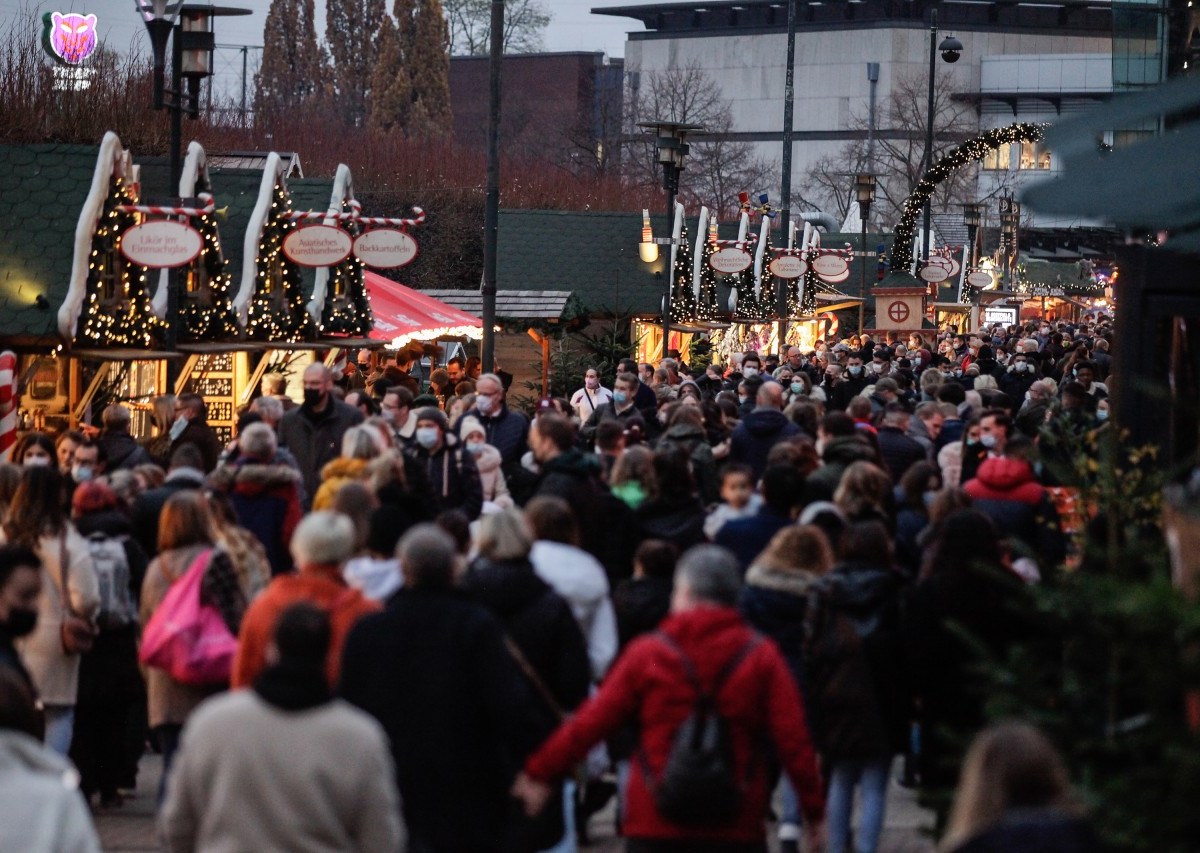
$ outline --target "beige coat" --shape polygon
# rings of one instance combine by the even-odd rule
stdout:
[[[144,672],[147,686],[148,704],[148,720],[151,727],[168,724],[183,724],[196,706],[219,689],[186,685],[173,679],[161,669],[145,667]],[[172,582],[183,576],[193,561],[207,546],[196,545],[164,551],[150,563],[142,587],[140,609],[140,623],[144,628],[162,601]]]
[[[74,706],[77,698],[80,655],[65,655],[61,643],[62,607],[61,578],[62,536],[44,535],[39,541],[35,550],[42,562],[42,589],[39,597],[37,626],[33,633],[19,643],[18,648],[35,684],[42,702],[47,705]],[[76,615],[92,618],[99,608],[99,588],[86,541],[69,522],[66,528],[67,582],[71,605]]]
[[[383,729],[372,717],[339,699],[303,711],[287,712],[268,704],[253,690],[247,688],[210,700],[197,709],[185,728],[159,821],[167,853],[240,853],[244,851],[278,851],[390,853],[404,849],[405,835],[390,749]]]

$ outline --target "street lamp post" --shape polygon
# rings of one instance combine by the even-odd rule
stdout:
[[[929,51],[927,123],[923,174],[932,167],[934,139],[935,93],[936,54],[940,51],[943,61],[949,64],[957,62],[964,48],[961,42],[952,35],[947,36],[938,46],[937,40],[938,30],[936,7],[931,10],[931,17]],[[931,230],[931,199],[926,201],[923,216],[924,233],[922,240],[922,261],[928,261],[930,248]]]
[[[669,121],[638,122],[639,127],[654,132],[657,158],[663,169],[663,187],[667,195],[667,213],[668,233],[673,233],[674,210],[679,186],[679,176],[684,168],[684,163],[690,148],[686,141],[688,134],[703,130],[700,125]],[[663,335],[662,358],[668,358],[671,304],[674,270],[668,270],[667,285],[663,303],[662,329]]]
[[[861,227],[860,244],[860,293],[859,328],[858,333],[862,335],[866,292],[867,245],[866,241],[870,209],[875,197],[876,181],[876,175],[868,173],[860,173],[856,175],[854,186],[856,200],[859,206]]]
[[[169,167],[167,198],[176,199],[182,168],[182,119],[185,113],[189,118],[198,118],[200,113],[200,81],[212,74],[212,56],[215,44],[212,22],[213,17],[249,15],[253,10],[202,5],[185,5],[179,0],[173,3],[163,0],[135,0],[136,7],[142,17],[151,41],[154,63],[154,109],[170,112]],[[168,270],[167,306],[165,348],[170,354],[177,351],[179,329],[178,322],[181,280],[179,267]],[[175,359],[167,359],[167,391],[173,394],[179,366]],[[172,52],[170,89],[165,86],[167,44],[169,39]]]
[[[1017,249],[1017,235],[1019,226],[1020,204],[1010,196],[1002,196],[999,200],[999,214],[1002,231],[1002,243],[1004,258],[1004,269],[1005,289],[1013,290],[1011,279],[1012,258]]]
[[[963,209],[963,221],[968,230],[968,242],[963,260],[964,271],[962,281],[975,265],[977,234],[982,221],[983,205],[976,203],[967,203],[962,205]],[[960,287],[959,302],[963,301],[962,287]],[[976,301],[976,295],[972,294],[972,303]]]

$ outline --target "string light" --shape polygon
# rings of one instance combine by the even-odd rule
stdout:
[[[284,240],[297,224],[286,215],[292,205],[284,184],[277,182],[274,187],[271,208],[264,226],[256,264],[255,292],[249,305],[247,335],[251,340],[285,342],[293,342],[305,339],[312,330],[311,318],[306,309],[300,267],[288,259],[281,250]]]
[[[140,222],[140,214],[119,210],[120,205],[137,204],[136,192],[119,177],[114,175],[92,240],[91,261],[86,285],[87,301],[76,336],[76,342],[82,344],[150,349],[158,345],[165,327],[161,319],[154,314],[151,305],[152,295],[146,285],[146,270],[127,260],[119,250],[120,235]]]
[[[1042,123],[1015,123],[1004,127],[993,129],[961,144],[935,163],[925,174],[903,204],[901,216],[894,233],[891,253],[893,270],[907,270],[912,264],[912,251],[917,219],[927,202],[932,196],[938,185],[963,165],[983,159],[988,152],[1006,144],[1021,142],[1040,142],[1044,137],[1044,130],[1049,125]]]
[[[685,324],[693,320],[696,314],[696,302],[691,284],[692,280],[692,251],[689,239],[686,220],[683,221],[680,237],[681,242],[677,248],[674,267],[672,272],[670,318],[672,323]]]
[[[717,238],[717,218],[715,210],[709,220],[708,235],[703,244],[701,256],[700,291],[696,304],[695,319],[701,323],[713,323],[717,321],[721,313],[718,303],[716,272],[710,265],[710,259],[718,249]]]
[[[203,237],[201,254],[180,273],[187,281],[194,282],[194,286],[185,288],[179,309],[180,327],[180,339],[186,342],[222,342],[235,340],[241,335],[232,303],[233,280],[229,262],[222,250],[217,223],[213,215],[203,214],[191,218],[191,223]]]
[[[352,253],[341,263],[331,268],[318,330],[323,335],[330,334],[357,337],[368,337],[374,325],[373,316],[365,286],[362,262]],[[354,239],[364,230],[356,219],[343,220],[342,226]],[[351,213],[354,206],[350,200],[343,200],[342,213]]]

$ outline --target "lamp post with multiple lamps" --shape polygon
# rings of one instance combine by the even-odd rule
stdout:
[[[1002,196],[999,200],[999,215],[1001,226],[1005,290],[1013,291],[1011,278],[1012,260],[1017,250],[1017,238],[1020,215],[1020,204],[1011,196]]]
[[[931,17],[929,51],[927,119],[925,152],[923,172],[927,172],[933,165],[935,107],[935,89],[936,59],[939,51],[944,62],[952,64],[958,61],[964,48],[962,43],[953,35],[947,36],[939,46],[937,42],[938,30],[936,7],[931,10]],[[928,261],[930,249],[931,233],[931,199],[925,205],[923,214],[922,261]]]
[[[152,45],[154,64],[154,109],[170,111],[168,198],[176,198],[182,169],[182,119],[185,114],[190,118],[198,118],[200,113],[200,84],[204,78],[212,75],[215,40],[212,25],[214,17],[249,15],[253,10],[203,5],[191,5],[165,0],[134,0],[144,22]],[[181,283],[180,271],[178,267],[169,269],[168,278],[165,347],[170,354],[177,352],[179,302]],[[179,366],[174,358],[167,361],[168,391],[174,393]],[[171,86],[166,86],[166,53],[169,40],[171,44]]]
[[[668,231],[673,234],[674,211],[680,173],[684,170],[684,163],[690,148],[686,141],[687,136],[704,130],[700,125],[669,121],[647,121],[638,123],[639,127],[654,133],[657,158],[663,169],[663,187],[667,195],[667,213]],[[663,300],[662,331],[663,335],[662,358],[668,357],[673,270],[668,270],[666,291]]]
[[[859,207],[861,228],[860,241],[860,290],[859,331],[861,335],[864,321],[864,309],[866,297],[867,241],[868,224],[871,206],[875,198],[876,184],[876,175],[868,173],[858,173],[855,178],[854,187],[855,197]]]
[[[978,230],[982,222],[983,205],[978,203],[967,203],[962,205],[963,209],[963,221],[968,231],[968,241],[963,260],[963,281],[970,274],[975,265],[976,249]],[[978,294],[972,290],[972,305],[978,302]],[[963,301],[962,289],[960,286],[959,301]]]

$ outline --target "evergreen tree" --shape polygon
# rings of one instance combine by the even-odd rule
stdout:
[[[313,0],[273,0],[265,20],[262,61],[256,80],[256,111],[261,115],[269,115],[319,101],[326,88],[327,59],[324,50],[318,46],[315,30]]]
[[[399,29],[390,16],[385,14],[380,24],[378,40],[378,58],[373,71],[368,102],[368,119],[371,125],[382,129],[403,128],[406,123],[411,103],[411,89],[412,83],[404,58]]]
[[[718,295],[716,283],[716,273],[710,265],[710,259],[717,249],[716,212],[711,213],[709,232],[704,242],[701,255],[700,292],[697,300],[696,315],[697,319],[704,322],[711,322],[716,320],[723,310],[718,304]]]
[[[694,320],[695,312],[695,303],[692,285],[693,264],[692,259],[692,248],[690,244],[686,220],[682,227],[680,236],[681,242],[677,249],[671,284],[671,310],[670,314],[672,323],[687,323]]]
[[[409,48],[405,50],[405,62],[410,71],[412,82],[411,93],[412,105],[407,126],[409,134],[415,136],[438,136],[450,133],[452,120],[448,77],[449,67],[449,33],[442,5],[439,0],[398,0],[397,7],[404,3],[415,7],[410,40],[405,39],[405,26],[401,23],[402,44]]]
[[[350,126],[360,126],[365,122],[370,89],[376,75],[382,32],[381,25],[387,15],[385,0],[327,0],[326,39],[332,62],[332,83],[337,96],[336,103],[345,123]]]

